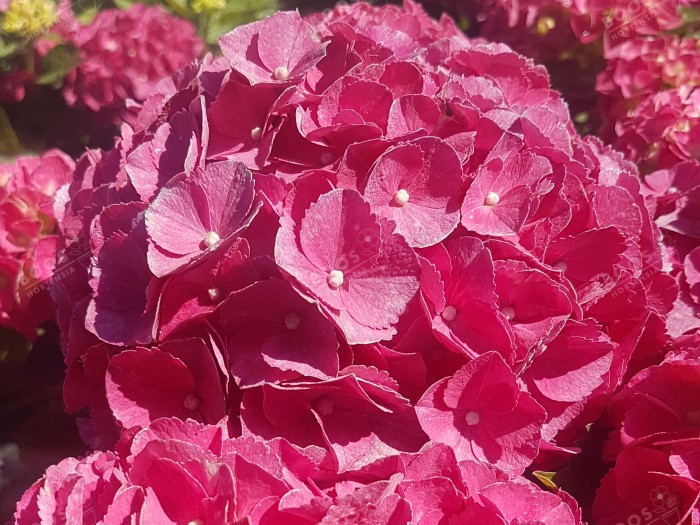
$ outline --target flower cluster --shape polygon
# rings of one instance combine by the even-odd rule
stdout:
[[[697,210],[700,203],[700,167],[698,163],[685,162],[677,164],[670,169],[657,171],[645,177],[643,190],[652,198],[656,222],[664,234],[665,262],[666,270],[675,277],[679,291],[672,310],[669,314],[667,324],[669,334],[674,337],[679,337],[688,332],[696,331],[700,326],[700,226],[696,217]]]
[[[700,97],[697,93],[700,50],[698,43],[698,2],[673,0],[614,1],[586,0],[571,3],[557,0],[516,2],[495,1],[451,2],[447,1],[446,7],[461,13],[476,23],[474,32],[491,40],[506,42],[515,49],[545,64],[552,75],[554,84],[563,94],[582,129],[589,133],[600,133],[604,139],[639,164],[644,173],[671,167],[677,162],[700,159]]]
[[[642,522],[657,519],[667,523],[700,523],[700,465],[698,461],[700,449],[700,347],[700,231],[696,216],[700,202],[700,164],[684,161],[668,169],[659,170],[644,177],[643,193],[648,195],[648,204],[663,235],[665,271],[675,278],[679,292],[667,317],[667,331],[674,339],[662,363],[649,366],[632,377],[610,403],[607,411],[614,428],[604,450],[604,461],[614,466],[601,481],[592,510],[596,524],[611,525],[637,518]],[[643,75],[639,75],[638,85],[644,81]]]
[[[230,436],[224,421],[221,425],[203,425],[193,421],[162,418],[121,441],[115,452],[95,452],[80,460],[69,458],[48,469],[45,476],[27,491],[18,506],[15,521],[18,525],[40,523],[154,523],[161,524],[256,523],[273,525],[283,523],[302,525],[352,523],[403,524],[414,523],[550,523],[560,525],[580,525],[580,512],[574,501],[564,493],[548,494],[522,477],[511,477],[486,465],[470,461],[458,461],[449,448],[438,444],[428,445],[417,453],[397,455],[382,471],[350,480],[323,476],[319,461],[322,457],[314,447],[295,449],[283,440],[277,439],[265,443],[255,439]]]
[[[627,379],[664,358],[666,316],[675,309],[678,281],[664,271],[665,258],[647,187],[641,188],[637,167],[596,139],[577,136],[561,97],[551,90],[546,71],[503,45],[468,40],[447,16],[436,22],[409,0],[400,8],[356,4],[306,18],[286,11],[228,33],[220,40],[223,58],[206,57],[156,85],[111,151],[90,150],[78,160],[72,180],[58,192],[55,207],[62,235],[58,264],[70,270],[52,286],[68,369],[63,392],[68,411],[77,415],[82,436],[93,448],[117,450],[63,463],[27,493],[16,515],[19,523],[36,521],[35,513],[71,512],[68,522],[92,509],[96,522],[112,511],[155,523],[289,522],[310,523],[422,523],[457,522],[578,524],[579,512],[566,493],[549,494],[521,477],[534,470],[554,471],[579,451],[577,445]]]
[[[636,375],[612,401],[609,411],[616,425],[616,432],[608,444],[608,453],[614,458],[615,466],[603,479],[593,507],[595,522],[603,525],[614,524],[633,516],[654,516],[666,523],[698,523],[700,519],[700,412],[697,401],[700,394],[700,363],[697,340],[687,350],[670,354],[662,364],[648,368]]]
[[[682,9],[698,7],[698,0],[643,0],[632,2],[628,0],[581,0],[574,2],[567,0],[528,0],[520,2],[501,0],[469,0],[462,2],[455,0],[434,0],[446,9],[458,13],[465,18],[466,25],[475,24],[479,32],[486,38],[505,41],[522,52],[542,60],[555,57],[563,50],[569,51],[581,45],[587,45],[601,38],[606,49],[613,49],[619,45],[639,37],[650,36],[679,29],[685,24]]]
[[[149,96],[157,82],[171,75],[201,55],[205,46],[192,23],[169,13],[160,6],[132,5],[127,9],[95,9],[90,20],[86,18],[85,6],[65,0],[13,0],[0,3],[0,101],[4,106],[0,112],[3,128],[0,151],[17,155],[25,149],[39,150],[57,146],[75,156],[82,153],[87,145],[107,147],[111,143],[120,123],[129,117],[131,102],[141,103]]]
[[[111,9],[100,11],[89,25],[65,23],[59,30],[65,41],[77,49],[80,57],[80,64],[68,74],[63,82],[63,95],[70,105],[84,106],[96,112],[115,108],[124,108],[129,99],[144,101],[152,91],[156,83],[188,64],[202,53],[203,43],[196,34],[194,26],[188,22],[166,13],[159,6],[150,7],[140,4],[135,4],[127,10]]]
[[[69,157],[58,151],[47,151],[40,157],[20,157],[11,164],[0,164],[0,325],[12,328],[31,340],[36,338],[38,325],[53,318],[54,314],[49,292],[49,282],[54,274],[56,254],[59,239],[53,207],[54,197],[58,189],[71,180],[75,164]]]
[[[697,88],[700,83],[700,41],[696,38],[650,37],[645,39],[631,40],[620,46],[611,54],[606,70],[599,75],[597,88],[601,95],[601,102],[607,125],[610,129],[603,130],[603,135],[610,140],[632,160],[639,163],[643,171],[672,167],[679,162],[700,159],[700,92]]]

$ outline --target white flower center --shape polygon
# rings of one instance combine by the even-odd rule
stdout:
[[[287,80],[289,76],[289,72],[287,68],[284,66],[280,66],[275,69],[274,74],[275,79],[282,81]]]
[[[511,306],[506,306],[501,309],[501,313],[506,317],[506,319],[510,321],[510,320],[514,319],[515,315],[515,311],[513,307]]]
[[[212,288],[208,289],[208,294],[211,300],[215,302],[219,300],[221,298],[222,294],[221,290],[217,288]]]
[[[445,307],[445,308],[441,314],[442,319],[447,322],[449,322],[453,321],[456,317],[457,313],[457,309],[455,307],[451,306],[450,306]]]
[[[565,272],[568,266],[567,265],[564,261],[559,261],[554,264],[554,267],[558,268],[560,271]]]
[[[395,204],[399,206],[404,206],[409,200],[409,193],[404,189],[400,189],[395,194],[393,199]]]
[[[198,395],[194,393],[189,393],[186,397],[183,403],[186,409],[191,410],[196,410],[200,403],[200,399]]]
[[[317,400],[314,404],[314,410],[322,416],[328,416],[333,412],[334,408],[334,401],[329,398],[324,397]]]
[[[295,312],[290,312],[285,316],[284,321],[285,325],[289,331],[293,331],[297,329],[301,324],[301,319],[298,314],[294,313]]]
[[[257,141],[262,137],[262,128],[260,127],[256,127],[251,130],[250,135],[252,140]]]
[[[474,426],[478,424],[480,420],[480,417],[478,413],[474,411],[468,411],[465,417],[466,424],[470,426]]]
[[[344,275],[342,271],[338,270],[332,270],[329,274],[327,280],[330,287],[334,289],[338,289],[344,282]]]
[[[485,206],[494,206],[498,204],[500,200],[500,197],[497,193],[493,192],[489,192],[486,196],[484,202]]]
[[[213,231],[210,231],[205,234],[203,241],[205,245],[205,246],[210,247],[214,246],[216,244],[220,241],[220,237],[217,233]]]

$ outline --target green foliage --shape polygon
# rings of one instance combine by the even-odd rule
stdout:
[[[535,471],[532,474],[544,487],[552,492],[556,492],[558,489],[558,487],[554,480],[555,472]]]
[[[208,23],[202,36],[206,42],[213,45],[217,44],[219,37],[239,25],[245,24],[265,17],[274,13],[278,6],[276,0],[234,0],[226,2],[226,7],[210,14]]]
[[[19,42],[16,40],[7,40],[0,36],[0,59],[9,57],[15,53],[19,50],[20,46]]]
[[[80,63],[80,57],[76,48],[68,44],[59,44],[49,51],[47,55],[42,58],[39,67],[39,73],[35,81],[38,85],[49,85],[58,83],[73,69]]]

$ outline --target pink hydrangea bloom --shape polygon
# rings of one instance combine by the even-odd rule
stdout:
[[[498,354],[488,353],[470,362],[452,376],[430,387],[416,405],[417,412],[421,425],[431,439],[449,445],[459,460],[468,459],[491,464],[509,472],[519,474],[537,455],[540,438],[540,428],[546,416],[544,409],[517,385],[516,377]]]
[[[251,84],[292,81],[301,78],[325,56],[325,48],[317,31],[296,12],[284,12],[259,22],[239,27],[221,38],[220,45],[224,56],[231,62],[231,66],[246,77]]]
[[[663,186],[663,174],[641,186],[637,166],[596,139],[578,137],[560,96],[551,90],[546,71],[504,45],[468,40],[447,17],[436,23],[410,0],[403,7],[354,4],[303,19],[297,13],[280,13],[223,37],[224,58],[206,57],[156,85],[109,152],[88,151],[78,160],[72,181],[58,193],[55,210],[61,226],[60,263],[75,269],[52,286],[68,369],[64,390],[68,411],[78,414],[81,433],[92,447],[116,448],[134,494],[127,509],[141,520],[288,523],[374,522],[379,523],[581,523],[580,511],[564,493],[548,494],[519,476],[534,470],[559,471],[590,442],[594,423],[604,420],[607,404],[639,371],[659,363],[670,347],[666,323],[683,283],[691,300],[697,295],[694,254],[683,267],[684,282],[677,279],[686,251],[669,275],[668,255],[659,242],[659,228],[693,237],[692,173],[679,168],[679,196],[651,195],[650,185]],[[177,435],[177,444],[150,437],[164,425]],[[163,491],[174,483],[185,493],[193,497],[166,497]],[[225,433],[223,441],[201,445],[198,438]],[[264,481],[255,489],[244,484],[258,475]],[[684,450],[674,464],[693,463]],[[229,465],[230,446],[240,453]],[[273,454],[247,455],[248,448]]]
[[[108,108],[123,108],[128,99],[145,100],[159,80],[170,75],[200,55],[204,45],[190,23],[165,12],[160,8],[135,4],[128,10],[110,9],[100,11],[89,25],[69,24],[64,28],[64,38],[78,49],[83,59],[80,65],[66,77],[63,92],[68,104],[86,106],[95,112]]]
[[[0,164],[0,280],[0,323],[21,333],[30,340],[36,339],[38,326],[53,317],[53,309],[48,292],[49,283],[54,274],[58,244],[57,223],[53,208],[53,200],[57,190],[71,179],[74,163],[68,156],[56,150],[51,150],[38,157],[19,157],[11,164]]]
[[[252,208],[254,196],[252,175],[245,165],[229,162],[211,164],[203,169],[198,170],[189,177],[174,181],[160,192],[151,204],[145,214],[146,231],[149,237],[148,260],[150,270],[159,278],[172,273],[217,249],[221,249],[255,217]],[[178,236],[172,235],[177,230]]]
[[[566,492],[548,493],[522,477],[510,478],[502,472],[478,463],[457,461],[449,449],[439,445],[430,445],[414,453],[398,455],[390,470],[376,471],[370,479],[330,476],[320,469],[319,457],[312,447],[300,449],[279,438],[267,442],[245,437],[232,438],[224,420],[215,425],[204,425],[191,420],[161,418],[135,433],[124,433],[115,452],[94,452],[81,459],[69,458],[50,468],[24,495],[18,505],[13,523],[27,525],[41,521],[49,523],[79,522],[86,524],[134,522],[172,524],[224,523],[326,525],[342,523],[374,523],[384,525],[406,525],[438,523],[464,523],[474,519],[490,524],[534,522],[546,525],[581,525],[580,511]],[[689,457],[679,450],[674,462],[679,463]]]
[[[639,163],[643,172],[650,172],[655,169],[668,168],[679,162],[700,158],[700,137],[696,130],[698,99],[696,87],[699,80],[697,72],[700,61],[697,37],[657,36],[629,40],[608,52],[606,69],[599,74],[596,87],[601,96],[601,112],[604,117],[604,126],[601,132],[602,136],[626,153],[629,158]]]

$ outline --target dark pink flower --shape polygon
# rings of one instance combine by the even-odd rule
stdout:
[[[125,170],[132,184],[142,199],[148,203],[156,194],[169,180],[183,172],[190,173],[199,165],[199,156],[202,148],[199,129],[191,114],[181,113],[176,113],[171,120],[160,125],[152,136],[134,148],[127,156]]]
[[[529,393],[547,410],[547,422],[543,428],[543,438],[549,439],[568,426],[586,402],[588,397],[601,388],[608,387],[608,377],[611,367],[615,346],[605,334],[591,321],[583,322],[568,320],[562,329],[555,338],[532,356],[521,377],[527,386]]]
[[[167,13],[160,8],[135,4],[128,10],[110,9],[100,11],[88,26],[68,26],[63,38],[78,49],[83,59],[79,66],[65,78],[63,93],[68,103],[86,106],[94,112],[107,108],[123,108],[128,99],[145,100],[159,80],[173,73],[200,55],[204,44],[196,35],[192,24]]]
[[[230,61],[232,68],[244,75],[251,84],[264,83],[282,83],[298,81],[325,55],[325,48],[315,28],[302,19],[298,12],[280,12],[262,21],[239,27],[221,38],[220,43],[223,54]]]
[[[536,183],[551,174],[551,165],[545,158],[525,152],[508,155],[505,159],[497,158],[487,163],[478,171],[467,192],[462,207],[462,224],[469,230],[486,235],[504,236],[517,234],[531,211],[537,204],[537,194]]]
[[[11,164],[0,164],[0,266],[0,324],[20,332],[30,340],[36,339],[38,326],[53,317],[54,309],[48,293],[48,287],[54,273],[58,246],[57,218],[52,205],[56,194],[60,187],[70,181],[75,164],[68,156],[57,150],[49,150],[39,157],[19,157]]]
[[[622,446],[665,444],[690,438],[697,436],[700,423],[700,408],[697,403],[697,391],[700,384],[697,377],[700,372],[700,363],[696,360],[674,360],[645,370],[633,377],[630,381],[612,401],[610,410],[620,427],[620,438]]]
[[[288,382],[278,385],[267,383],[260,388],[245,391],[241,415],[244,435],[261,436],[268,439],[280,436],[301,447],[313,445],[325,448],[329,451],[327,468],[343,472],[359,470],[398,452],[416,452],[426,440],[411,405],[393,389],[395,385],[388,375],[361,366],[354,369],[340,372],[337,378],[323,381],[304,381]],[[375,383],[378,379],[388,384]]]
[[[256,525],[293,522],[294,514],[285,515],[279,510],[283,497],[312,501],[321,492],[313,485],[302,481],[314,467],[310,458],[279,441],[267,444],[248,438],[232,438],[226,430],[225,421],[218,425],[203,425],[191,420],[161,418],[153,422],[149,427],[123,435],[115,453],[95,452],[83,459],[69,458],[48,469],[44,477],[28,490],[18,506],[14,521],[19,525],[29,525],[43,520],[49,523],[83,523],[87,524],[137,522],[171,525],[186,523],[250,523]]]
[[[146,256],[146,234],[142,223],[127,235],[119,230],[102,244],[94,268],[93,277],[90,281],[93,295],[88,306],[85,322],[85,328],[107,343],[120,344],[146,343],[152,341],[153,335],[156,303],[161,284],[154,276],[148,267]],[[129,279],[125,281],[123,276],[129,274]]]
[[[427,259],[422,260],[421,293],[435,333],[442,342],[455,351],[463,352],[471,358],[492,350],[498,351],[508,360],[512,360],[514,342],[507,318],[498,310],[493,261],[489,252],[480,240],[470,237],[463,237],[442,245],[437,245],[422,252]]]
[[[211,122],[209,155],[232,158],[245,163],[251,168],[264,163],[264,158],[269,152],[274,135],[271,131],[273,126],[268,117],[274,103],[279,98],[279,90],[269,85],[258,85],[250,86],[230,79],[219,93],[209,111]]]
[[[322,196],[310,206],[300,223],[295,223],[291,217],[283,217],[275,248],[275,256],[280,268],[296,279],[304,291],[319,300],[324,311],[342,331],[349,343],[367,343],[390,338],[394,331],[392,327],[417,290],[419,269],[415,255],[402,238],[393,232],[389,223],[371,214],[369,206],[356,191],[348,190],[336,190]]]
[[[449,445],[459,460],[469,459],[484,462],[513,473],[521,473],[537,456],[540,437],[540,429],[546,417],[544,409],[518,385],[515,375],[499,355],[491,351],[470,362],[450,377],[436,383],[430,387],[416,405],[416,411],[423,429],[432,440]]]
[[[662,522],[675,523],[685,523],[687,517],[698,503],[700,496],[700,485],[697,481],[679,476],[669,462],[668,455],[663,452],[642,447],[633,447],[621,452],[617,458],[615,467],[603,478],[601,486],[597,491],[592,510],[595,522],[604,525],[612,525],[632,519],[646,520],[650,521],[658,516]]]
[[[396,232],[402,235],[410,246],[419,247],[434,245],[449,235],[459,224],[459,205],[462,182],[461,163],[454,149],[447,144],[435,138],[421,138],[389,149],[377,160],[369,174],[363,195],[380,217],[384,217],[396,223]]]
[[[566,287],[558,283],[539,270],[530,268],[522,261],[497,261],[495,275],[496,292],[498,296],[498,307],[501,313],[509,322],[521,356],[529,352],[539,345],[544,345],[556,336],[563,327],[566,321],[573,312],[573,305]]]
[[[298,295],[287,281],[276,279],[265,280],[233,293],[219,308],[223,333],[226,339],[227,354],[232,373],[241,387],[301,377],[316,377],[320,379],[335,377],[338,372],[338,343],[333,325],[323,317],[317,306]]]
[[[246,240],[238,237],[229,245],[183,271],[170,276],[165,282],[160,292],[157,335],[161,338],[166,338],[173,332],[187,324],[211,313],[233,292],[241,289],[259,280],[259,275],[250,257],[250,248]]]
[[[126,428],[135,426],[144,427],[159,417],[178,417],[183,420],[188,418],[207,423],[215,423],[224,416],[224,398],[215,362],[208,347],[201,339],[185,339],[166,342],[156,348],[139,348],[123,351],[110,359],[105,381],[107,398],[116,419]]]
[[[29,525],[43,521],[50,523],[96,523],[100,516],[106,516],[109,511],[109,505],[126,482],[125,475],[119,464],[119,459],[114,453],[97,451],[80,460],[70,457],[48,468],[43,478],[30,487],[18,504],[14,518],[17,525]]]
[[[255,212],[252,208],[254,197],[252,176],[244,164],[232,162],[213,163],[202,169],[198,169],[191,177],[179,179],[160,191],[145,214],[146,229],[149,237],[148,264],[152,272],[159,277],[172,273],[221,247],[248,225]]]

